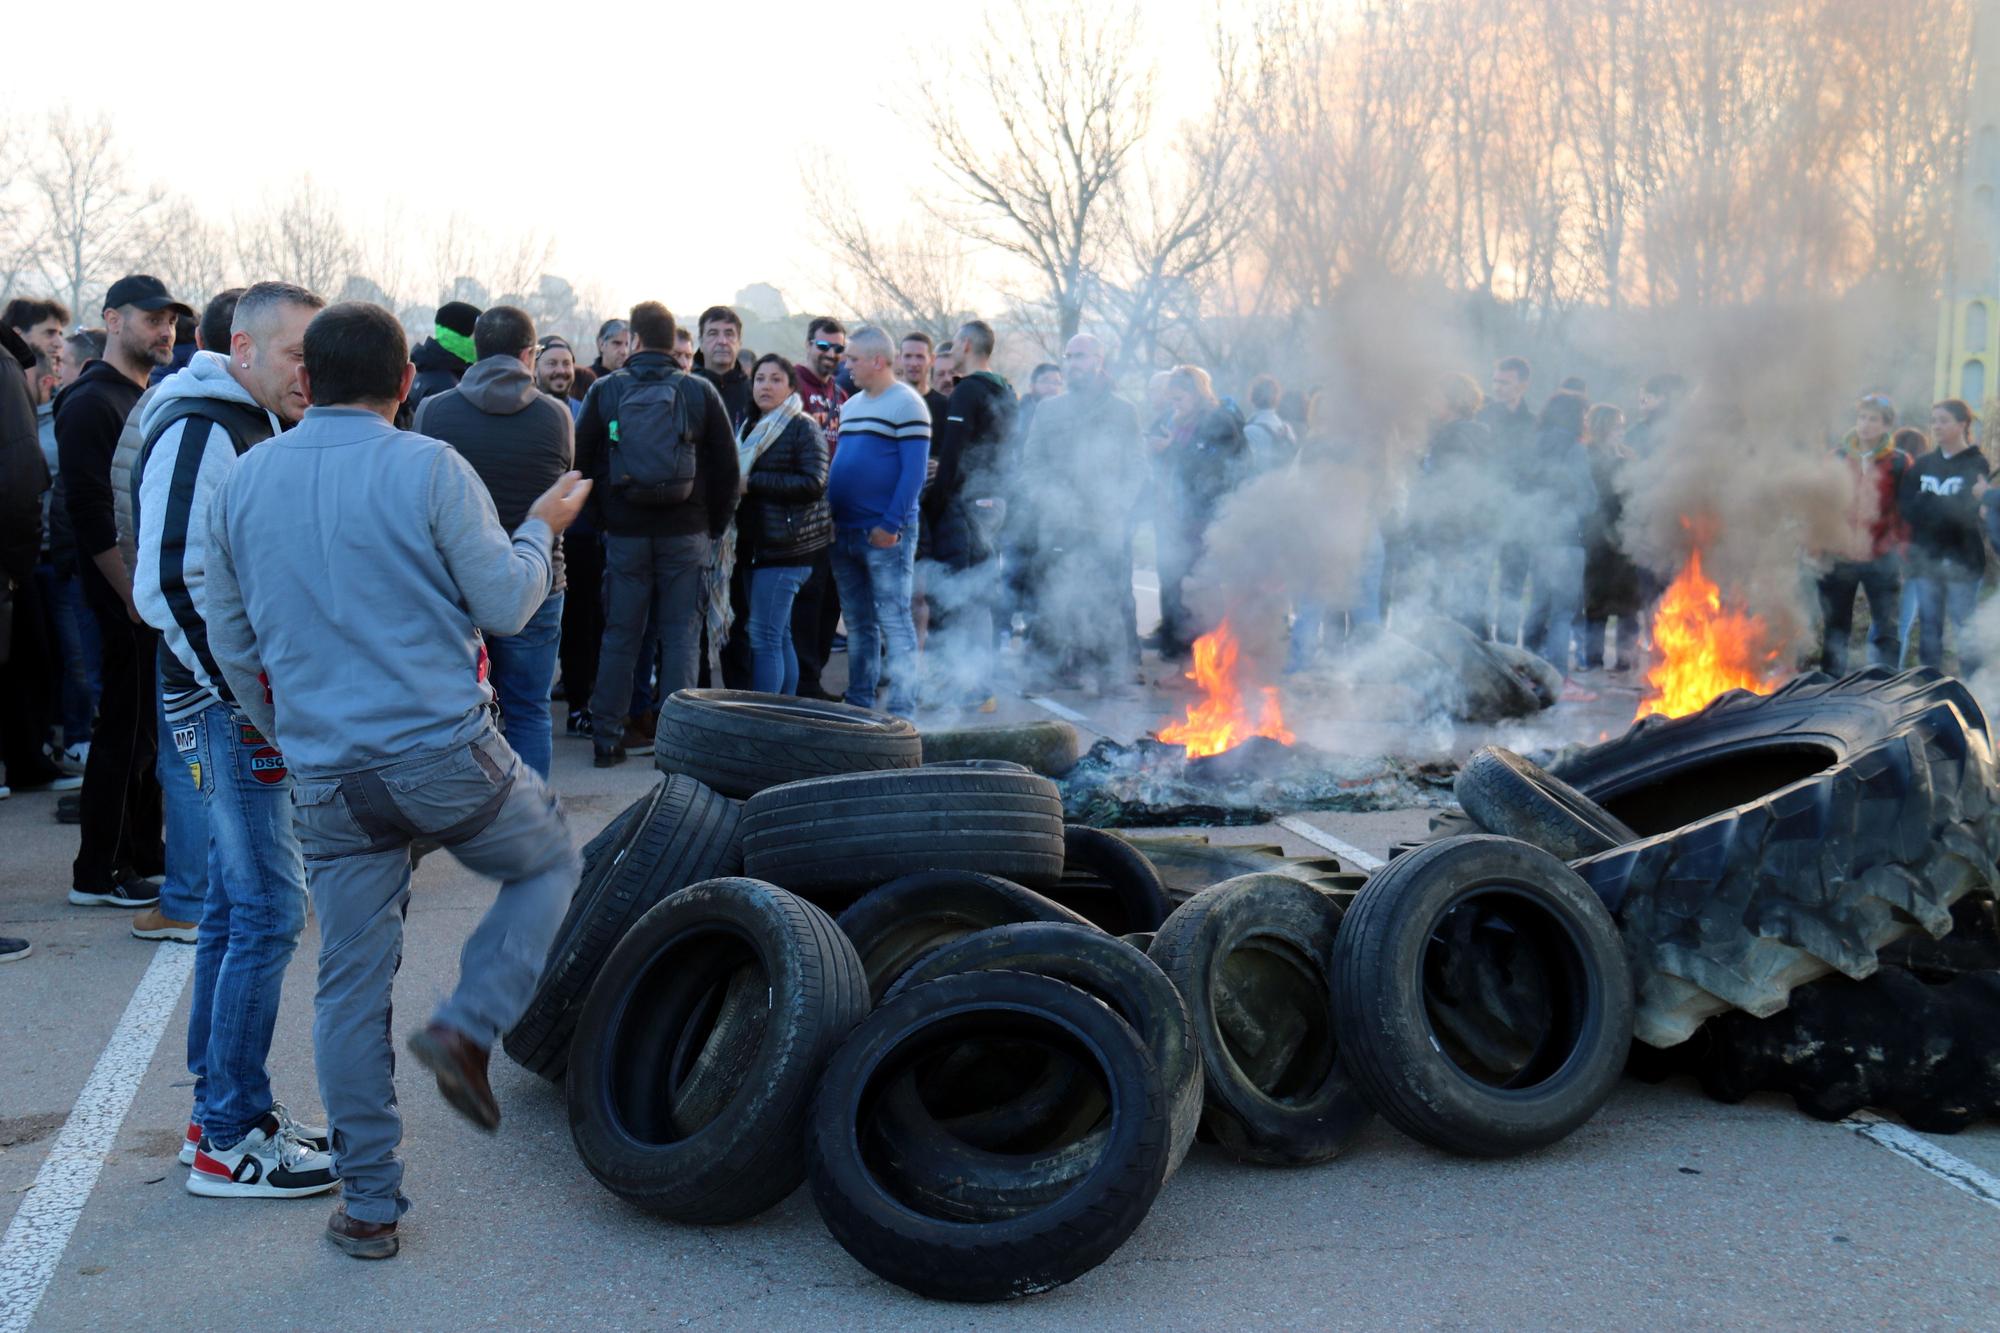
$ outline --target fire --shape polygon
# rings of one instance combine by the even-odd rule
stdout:
[[[1164,726],[1157,734],[1160,741],[1185,746],[1189,759],[1222,753],[1254,737],[1265,737],[1290,746],[1296,736],[1286,728],[1277,689],[1268,685],[1258,689],[1261,702],[1254,722],[1245,704],[1244,691],[1237,678],[1239,645],[1226,619],[1214,631],[1197,639],[1193,646],[1194,666],[1186,675],[1200,686],[1204,697],[1189,706],[1185,721]]]
[[[1770,677],[1778,654],[1765,649],[1769,634],[1763,618],[1738,609],[1725,610],[1720,590],[1704,573],[1698,548],[1660,600],[1654,623],[1655,651],[1660,660],[1647,672],[1648,689],[1634,720],[1657,714],[1676,717],[1694,713],[1728,690],[1741,689],[1768,695],[1777,685]]]

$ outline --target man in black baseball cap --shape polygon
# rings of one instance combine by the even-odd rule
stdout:
[[[113,460],[119,435],[152,370],[172,361],[177,319],[191,308],[171,297],[161,280],[141,273],[113,282],[103,301],[106,348],[57,399],[54,423],[66,507],[79,552],[84,594],[99,629],[102,690],[81,796],[81,837],[68,899],[72,904],[143,908],[157,901],[163,864],[161,791],[157,777],[156,632],[141,621],[133,605],[130,568],[117,537]]]
[[[179,316],[194,318],[196,314],[190,306],[171,297],[163,283],[153,276],[140,274],[127,276],[112,284],[105,298],[105,311],[128,307],[143,312],[170,311]]]

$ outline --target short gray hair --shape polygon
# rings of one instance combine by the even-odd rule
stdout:
[[[248,333],[255,340],[268,325],[270,320],[282,307],[293,306],[319,311],[326,307],[324,299],[307,289],[291,283],[266,281],[253,284],[238,298],[230,326],[231,334]]]
[[[847,348],[850,358],[881,356],[886,359],[893,354],[893,344],[889,336],[880,326],[870,324],[859,327],[849,335]]]

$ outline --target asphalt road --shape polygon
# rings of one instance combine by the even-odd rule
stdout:
[[[1338,1162],[1297,1172],[1246,1167],[1199,1148],[1128,1245],[1072,1286],[1005,1308],[931,1305],[874,1278],[830,1240],[803,1191],[754,1222],[707,1230],[662,1223],[611,1198],[576,1163],[558,1090],[496,1056],[493,1077],[506,1122],[490,1139],[458,1120],[406,1061],[402,1085],[411,1211],[398,1260],[366,1265],[337,1253],[321,1235],[329,1200],[221,1202],[186,1195],[174,1158],[187,1109],[184,986],[167,996],[183,946],[142,944],[126,935],[127,913],[63,904],[75,831],[53,823],[53,797],[24,795],[0,805],[0,929],[34,938],[35,957],[0,969],[0,1225],[39,1190],[75,1193],[82,1210],[53,1264],[30,1326],[38,1329],[537,1328],[1207,1328],[1219,1326],[1992,1326],[1999,1288],[2000,1208],[1851,1130],[1810,1120],[1776,1097],[1719,1106],[1688,1084],[1626,1085],[1600,1115],[1562,1145],[1516,1161],[1470,1163],[1424,1149],[1378,1123]],[[419,868],[398,992],[398,1033],[419,1019],[455,976],[457,947],[490,896],[490,887],[440,855]],[[290,971],[272,1062],[279,1094],[303,1120],[319,1116],[308,1032],[316,935],[310,925]],[[644,763],[595,772],[584,744],[558,740],[556,780],[580,843],[651,779]],[[122,1053],[139,1076],[128,1110],[113,1116],[87,1087],[143,979],[161,1001],[165,1032],[154,1046]],[[1370,857],[1425,828],[1425,811],[1310,816],[1307,822]],[[1128,740],[1170,696],[1103,701],[1060,695],[1053,702]],[[1979,1172],[2000,1173],[2000,1128],[1926,1141]],[[0,1251],[0,1330],[18,1327],[28,1292],[8,1284],[33,1263],[14,1240]],[[1592,739],[1614,702],[1544,719],[1542,739]],[[104,1162],[87,1193],[51,1151],[60,1141]],[[1321,854],[1292,828],[1263,827],[1216,834]],[[1038,715],[1035,705],[1010,697],[999,717]]]

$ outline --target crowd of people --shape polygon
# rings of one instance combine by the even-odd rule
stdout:
[[[1208,626],[1188,595],[1228,497],[1255,483],[1328,486],[1319,468],[1378,481],[1394,472],[1384,441],[1360,439],[1331,396],[1252,378],[1239,404],[1191,364],[1156,373],[1137,403],[1118,393],[1101,340],[1079,333],[1019,391],[994,368],[995,330],[971,318],[947,341],[817,317],[794,352],[746,349],[739,315],[714,305],[687,329],[660,302],[641,302],[580,350],[515,307],[446,303],[414,350],[391,312],[270,281],[220,293],[197,312],[142,273],[112,283],[90,329],[54,300],[15,299],[0,325],[0,534],[7,593],[0,740],[9,788],[65,792],[56,815],[79,828],[68,902],[133,910],[132,934],[197,950],[186,1058],[195,1080],[184,1154],[190,1191],[220,1197],[317,1195],[345,1182],[328,1234],[349,1254],[391,1255],[404,1207],[388,1008],[413,860],[440,847],[502,887],[465,946],[458,985],[408,1043],[453,1106],[488,1130],[500,1119],[485,1073],[492,1045],[523,1010],[579,874],[572,840],[548,785],[558,724],[605,768],[650,745],[661,699],[703,683],[832,701],[825,672],[844,635],[846,703],[907,716],[921,706],[992,711],[1002,641],[1019,634],[1053,683],[1110,692],[1140,683],[1143,648],[1177,661]],[[1408,607],[1541,652],[1587,698],[1590,671],[1633,666],[1658,575],[1628,558],[1618,537],[1621,472],[1665,443],[1689,386],[1669,374],[1648,381],[1633,422],[1570,380],[1533,410],[1529,363],[1513,356],[1495,366],[1488,394],[1463,375],[1442,384],[1427,445],[1401,492],[1377,487],[1349,577],[1292,605],[1290,666],[1301,670]],[[1869,660],[1941,662],[1947,620],[1960,652],[2000,509],[1965,403],[1938,403],[1928,437],[1869,394],[1838,454],[1856,475],[1858,545],[1824,569],[1826,666],[1845,668],[1857,590],[1869,601]],[[267,1070],[280,990],[311,899],[321,931],[313,1045],[332,1133],[291,1119]],[[1149,523],[1159,575],[1160,623],[1142,639],[1134,590],[1135,535]],[[1533,523],[1497,525],[1489,501],[1502,477]]]

